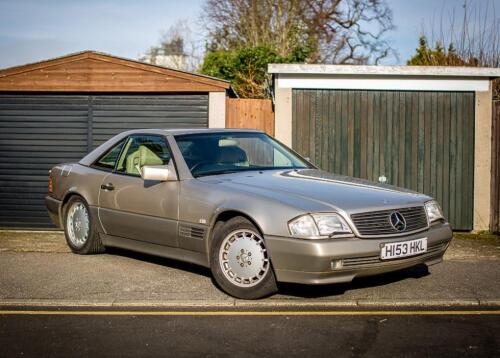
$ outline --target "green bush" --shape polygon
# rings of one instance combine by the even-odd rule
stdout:
[[[307,48],[297,48],[288,57],[281,56],[272,48],[268,46],[260,46],[256,47],[245,47],[237,50],[229,51],[223,50],[208,52],[205,57],[201,69],[201,73],[231,81],[232,87],[241,98],[264,98],[268,97],[267,84],[267,65],[270,63],[299,63],[304,62],[310,52]]]

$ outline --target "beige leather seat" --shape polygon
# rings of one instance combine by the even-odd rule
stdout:
[[[228,146],[219,148],[219,154],[217,160],[218,163],[225,164],[229,164],[239,166],[249,166],[248,159],[246,152],[242,149],[236,146]]]
[[[164,165],[163,160],[159,157],[152,151],[144,145],[140,145],[138,150],[128,156],[126,160],[126,172],[129,174],[133,174],[140,175],[140,168],[145,165]]]

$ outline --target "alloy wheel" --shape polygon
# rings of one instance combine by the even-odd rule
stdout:
[[[77,248],[82,248],[88,239],[90,230],[90,223],[89,214],[87,209],[85,205],[81,202],[74,202],[71,206],[68,211],[66,225],[67,223],[67,230],[68,236],[72,244]]]
[[[270,269],[270,263],[267,251],[261,236],[252,230],[242,229],[232,232],[224,238],[219,251],[219,263],[225,277],[233,284],[240,287],[251,287],[260,283]]]

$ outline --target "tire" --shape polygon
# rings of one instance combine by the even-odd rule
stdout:
[[[95,223],[88,206],[83,198],[75,195],[71,197],[64,207],[64,228],[66,240],[67,243],[73,253],[85,255],[86,254],[95,254],[104,252],[104,247],[98,233]]]
[[[269,255],[262,236],[252,223],[243,217],[235,217],[225,222],[218,222],[215,227],[210,252],[210,264],[213,277],[218,286],[225,292],[234,297],[244,299],[259,299],[274,294],[277,290],[277,286]]]

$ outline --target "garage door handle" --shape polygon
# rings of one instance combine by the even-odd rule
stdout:
[[[102,184],[101,187],[102,190],[106,190],[110,191],[114,190],[114,187],[112,183],[107,183],[109,184]]]

